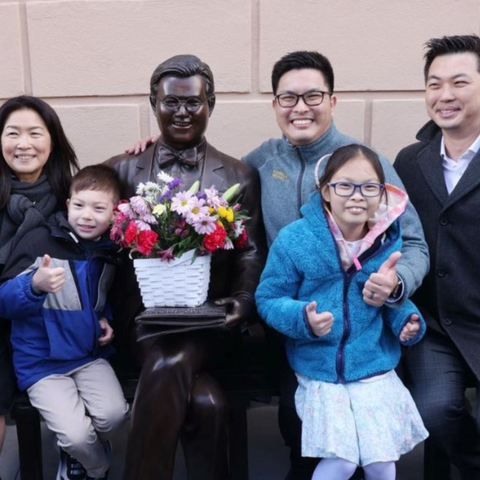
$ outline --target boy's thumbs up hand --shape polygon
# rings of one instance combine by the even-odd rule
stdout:
[[[35,273],[32,278],[32,286],[34,290],[38,292],[55,293],[59,291],[63,286],[65,282],[65,269],[62,267],[50,267],[51,263],[51,257],[46,253],[43,258],[42,262]]]
[[[41,267],[48,268],[49,268],[51,261],[51,257],[47,254],[45,254],[43,258],[43,261]]]

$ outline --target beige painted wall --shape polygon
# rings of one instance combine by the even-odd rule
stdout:
[[[218,95],[217,106],[209,125],[208,138],[216,147],[238,158],[269,137],[279,135],[271,107],[270,73],[274,62],[287,52],[300,49],[318,50],[328,56],[335,70],[338,101],[334,119],[343,131],[370,144],[392,160],[401,147],[413,141],[415,133],[427,119],[423,102],[422,58],[424,41],[442,35],[480,33],[480,0],[474,0],[97,0],[0,0],[0,101],[24,93],[40,96],[52,104],[57,111],[82,164],[97,163],[117,153],[139,138],[158,130],[147,100],[151,72],[160,62],[174,54],[191,53],[198,55],[211,66],[215,76]]]

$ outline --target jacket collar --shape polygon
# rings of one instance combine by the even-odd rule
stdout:
[[[209,188],[213,185],[221,194],[231,186],[226,177],[227,173],[221,160],[222,154],[215,148],[207,142],[206,147],[206,151],[203,170],[203,174],[201,180],[201,189]]]
[[[418,157],[418,164],[426,181],[434,194],[440,202],[445,208],[457,202],[472,190],[480,185],[480,151],[476,154],[462,177],[450,195],[448,193],[445,182],[441,156],[440,151],[442,134],[441,129],[432,121],[430,121],[419,130],[416,137],[419,141],[427,143],[426,147],[419,152]]]
[[[295,146],[283,135],[283,139],[288,145],[291,148],[299,151],[303,159],[308,163],[316,163],[321,156],[325,154],[325,146],[327,146],[327,153],[333,153],[332,146],[336,144],[335,140],[339,133],[332,118],[331,123],[327,131],[318,139],[312,143],[307,145]]]
[[[84,243],[87,242],[79,237],[72,228],[68,222],[67,215],[63,212],[57,212],[50,222],[47,226],[49,228],[51,235],[55,238],[74,244],[79,249],[83,251],[84,249]],[[96,244],[96,250],[105,250],[113,252],[120,250],[109,237],[110,230],[107,230],[102,236]]]
[[[353,264],[358,271],[362,268],[359,258],[385,233],[404,212],[408,201],[408,197],[406,193],[394,185],[386,184],[386,195],[388,200],[380,203],[378,210],[369,222],[370,229],[362,241],[358,243],[356,252],[352,253],[347,245],[347,243],[331,212],[323,207],[323,203],[319,190],[315,191],[310,197],[309,202],[302,207],[301,211],[304,217],[314,229],[323,228],[328,225],[333,238],[337,245],[339,252],[342,264],[346,270]],[[396,231],[398,228],[398,224],[391,228]]]

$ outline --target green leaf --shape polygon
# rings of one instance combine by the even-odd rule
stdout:
[[[236,183],[228,189],[223,193],[222,198],[229,202],[232,198],[237,192],[240,186],[240,183]]]

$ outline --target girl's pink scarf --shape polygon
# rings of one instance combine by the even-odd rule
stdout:
[[[385,190],[386,196],[381,197],[384,199],[380,204],[378,209],[372,218],[368,220],[368,224],[369,230],[365,237],[356,246],[355,250],[351,251],[331,213],[328,209],[325,209],[329,225],[338,247],[343,268],[347,270],[353,263],[357,270],[361,270],[362,267],[358,257],[372,246],[376,238],[384,233],[393,222],[405,211],[408,200],[408,195],[396,186],[389,184],[385,184]]]

